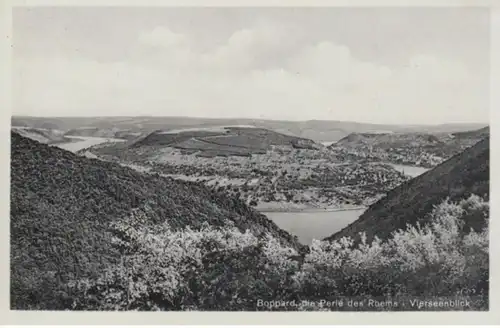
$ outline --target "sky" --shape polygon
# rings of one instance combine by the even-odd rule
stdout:
[[[14,115],[52,116],[145,116],[239,117],[290,120],[333,120],[393,124],[433,124],[489,121],[489,14],[486,8],[282,8],[234,8],[40,7],[18,7],[13,10],[13,54],[12,77]]]

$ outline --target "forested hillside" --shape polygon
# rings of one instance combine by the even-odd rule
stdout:
[[[298,247],[296,240],[265,217],[246,206],[243,202],[223,194],[217,194],[200,184],[179,181],[154,175],[141,174],[133,170],[116,164],[80,157],[56,147],[50,147],[12,132],[11,165],[11,234],[12,306],[24,308],[30,304],[43,304],[50,308],[60,306],[60,299],[68,293],[59,287],[68,280],[89,277],[98,272],[105,265],[116,263],[119,259],[119,252],[111,247],[112,236],[110,224],[133,215],[144,215],[148,219],[141,224],[151,226],[166,223],[174,230],[187,227],[198,229],[204,224],[214,227],[235,227],[243,232],[247,229],[255,235],[270,233],[287,245]]]

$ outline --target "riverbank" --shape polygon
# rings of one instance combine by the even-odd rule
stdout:
[[[386,164],[391,166],[396,170],[404,174],[413,177],[411,178],[416,177],[432,169],[432,168],[423,167],[419,166],[404,165],[400,164],[385,162],[382,163]]]
[[[261,203],[254,207],[257,211],[265,213],[307,213],[330,212],[340,212],[345,211],[364,210],[369,206],[347,205],[347,204],[332,206],[324,206],[322,207],[305,204],[299,204],[280,202],[276,202],[274,203]]]

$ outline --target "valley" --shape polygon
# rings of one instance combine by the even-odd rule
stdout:
[[[182,153],[174,147],[136,146],[130,141],[77,137],[70,152],[53,144],[45,144],[13,132],[11,142],[11,309],[75,310],[259,310],[255,300],[280,298],[289,302],[299,299],[333,300],[339,295],[353,297],[413,297],[457,295],[465,287],[474,291],[467,310],[488,310],[489,139],[485,139],[424,173],[412,167],[363,160],[339,162],[329,149],[269,148],[265,153],[248,156],[200,156]],[[313,305],[281,308],[285,310],[323,310],[345,311],[351,308],[331,309]],[[292,192],[306,201],[288,202],[275,196]],[[242,195],[255,199],[259,195],[259,186],[265,201],[251,205]],[[445,276],[433,275],[436,270],[451,272]],[[403,181],[392,190],[381,189],[398,182]],[[426,274],[429,257],[434,271]],[[411,167],[417,177],[413,179],[406,173]],[[425,249],[411,246],[425,241]],[[397,310],[413,310],[404,304]],[[414,227],[424,223],[425,231]],[[363,306],[360,311],[375,311]],[[291,202],[298,208],[287,208]]]
[[[355,221],[370,205],[375,203],[396,187],[424,173],[450,156],[468,147],[489,132],[485,129],[464,133],[431,135],[422,133],[396,134],[385,131],[374,133],[352,133],[337,142],[319,142],[249,125],[206,126],[154,131],[150,133],[128,133],[115,129],[113,133],[97,127],[74,127],[65,133],[58,132],[67,142],[60,142],[53,145],[86,157],[114,162],[139,172],[205,185],[216,192],[235,197],[269,217],[281,228],[297,236],[302,243],[309,244],[315,239],[327,237]]]
[[[353,132],[338,141],[322,142],[286,134],[247,124],[229,126],[204,124],[197,127],[185,127],[147,132],[124,130],[118,127],[110,129],[99,126],[83,126],[69,125],[70,129],[65,132],[58,130],[50,133],[63,137],[67,142],[58,142],[53,145],[86,157],[117,163],[141,172],[204,185],[213,190],[240,199],[246,204],[265,214],[282,228],[296,235],[307,244],[314,238],[322,238],[336,232],[358,218],[368,206],[377,202],[391,190],[417,176],[421,175],[447,158],[461,151],[489,133],[487,128],[467,132],[439,133],[398,133],[383,131],[360,133]],[[15,129],[50,132],[50,124],[46,123],[42,128],[24,127]],[[325,229],[330,234],[324,235]]]
[[[103,159],[132,166],[150,172],[185,180],[203,183],[217,191],[224,192],[239,198],[261,211],[282,211],[358,207],[367,206],[387,191],[410,178],[387,164],[374,162],[348,161],[340,161],[334,152],[314,141],[285,135],[267,130],[248,128],[237,128],[238,133],[220,136],[217,144],[211,143],[209,148],[198,140],[213,140],[218,132],[202,130],[167,134],[155,132],[134,142],[100,144],[81,151],[93,154]]]

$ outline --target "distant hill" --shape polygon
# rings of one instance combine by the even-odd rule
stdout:
[[[409,130],[416,131],[424,131],[430,133],[453,133],[463,131],[469,131],[476,130],[484,128],[488,124],[482,123],[452,123],[448,124],[443,124],[427,126],[427,129],[421,129],[422,126],[415,126]]]
[[[53,129],[37,128],[24,127],[20,126],[15,126],[11,130],[23,136],[42,143],[48,144],[66,142],[71,141],[65,137],[63,132],[58,130]]]
[[[407,224],[423,223],[427,221],[427,215],[432,211],[433,207],[448,197],[452,200],[457,200],[468,197],[472,193],[489,199],[489,139],[488,137],[473,146],[418,177],[408,181],[388,192],[386,196],[371,206],[361,215],[359,219],[337,233],[325,239],[334,240],[345,236],[349,236],[359,240],[359,232],[366,232],[368,239],[372,239],[375,235],[382,239],[387,239],[393,231],[405,228]],[[469,220],[466,224],[478,231],[481,227],[482,221]]]
[[[12,117],[11,120],[11,126],[24,127],[29,127],[30,125],[25,121],[21,119],[14,117]]]
[[[391,162],[396,164],[422,166],[430,168],[434,167],[449,158],[459,153],[475,144],[489,135],[489,127],[476,130],[451,133],[359,133],[351,133],[337,142],[329,145],[330,149],[337,153],[347,157],[362,158],[374,161]]]
[[[420,125],[403,125],[373,124],[354,122],[320,120],[298,121],[290,121],[255,119],[237,118],[203,118],[181,117],[154,117],[148,116],[126,117],[36,117],[16,116],[12,118],[12,122],[20,122],[32,127],[39,127],[47,123],[53,124],[66,131],[84,126],[107,130],[115,128],[122,130],[129,130],[133,132],[149,133],[158,130],[162,130],[211,126],[221,126],[250,125],[320,142],[325,141],[329,142],[336,141],[353,132],[364,133],[370,133],[383,131],[398,132],[446,133],[481,129],[485,124],[476,123],[464,124]]]
[[[262,154],[267,152],[271,146],[287,146],[295,148],[299,148],[312,149],[321,147],[311,140],[292,136],[265,129],[247,126],[230,126],[228,127],[212,127],[161,131],[157,131],[139,139],[130,146],[132,147],[151,146],[170,147],[180,149],[186,152],[195,153],[199,156],[249,156],[252,154]]]
[[[475,130],[450,133],[417,133],[413,132],[401,133],[352,133],[341,139],[331,146],[357,147],[360,146],[370,146],[383,149],[412,146],[429,147],[442,145],[451,146],[460,143],[470,146],[489,136],[489,127],[485,127]]]
[[[78,128],[72,129],[66,132],[65,135],[68,136],[78,136],[91,137],[95,137],[114,138],[116,134],[119,130],[115,128],[109,129],[103,129],[95,127],[80,127]]]
[[[406,146],[425,146],[430,145],[443,144],[452,137],[445,134],[438,135],[423,133],[352,133],[344,137],[331,146],[355,147],[362,146],[370,146],[385,149]]]
[[[134,140],[140,137],[143,133],[135,131],[125,130],[121,130],[123,131],[117,131],[114,135],[115,138],[120,139],[130,140]]]
[[[34,141],[13,132],[11,136],[11,214],[10,218],[11,236],[11,307],[21,309],[36,309],[39,303],[46,309],[68,307],[62,303],[72,291],[62,288],[63,284],[71,279],[79,279],[99,274],[102,267],[119,260],[118,251],[109,246],[113,236],[108,227],[111,223],[137,213],[144,213],[147,218],[143,225],[157,225],[166,222],[174,229],[187,227],[198,228],[207,223],[215,227],[233,226],[242,231],[248,229],[256,235],[268,233],[276,237],[285,245],[301,248],[295,237],[280,229],[263,215],[246,206],[243,202],[224,193],[215,193],[201,184],[179,181],[154,175],[143,174],[116,164],[77,156],[70,152]]]
[[[477,130],[460,132],[456,132],[452,134],[455,138],[460,139],[482,139],[488,137],[490,134],[490,130],[489,126],[485,127]]]

